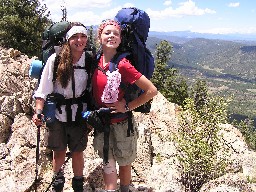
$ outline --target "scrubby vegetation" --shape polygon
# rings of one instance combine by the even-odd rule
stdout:
[[[171,139],[175,140],[177,150],[179,155],[178,158],[181,164],[182,170],[182,181],[187,191],[194,192],[199,191],[203,184],[224,174],[229,157],[228,152],[222,149],[222,156],[218,156],[223,140],[224,140],[220,134],[220,125],[228,122],[228,106],[232,100],[232,96],[220,96],[209,93],[206,80],[197,79],[190,87],[190,90],[185,80],[179,81],[180,75],[177,70],[175,70],[167,65],[168,59],[171,55],[171,46],[167,41],[163,41],[156,47],[156,70],[153,77],[153,81],[158,87],[161,93],[169,100],[182,106],[179,118],[179,127],[177,131]],[[256,133],[250,121],[245,121],[247,122],[233,123],[238,129],[240,129],[248,144],[253,149],[255,149]],[[174,88],[179,87],[179,89]]]
[[[207,100],[203,97],[200,104],[194,99],[187,99],[186,104],[180,114],[180,126],[177,133],[173,137],[177,144],[176,147],[180,154],[178,157],[182,167],[182,181],[186,187],[186,191],[190,191],[195,192],[199,190],[203,184],[222,175],[225,171],[226,163],[229,157],[227,152],[223,151],[223,155],[219,158],[217,155],[221,148],[222,137],[219,133],[220,129],[220,124],[226,122],[226,108],[227,104],[223,98],[213,97],[208,97]]]

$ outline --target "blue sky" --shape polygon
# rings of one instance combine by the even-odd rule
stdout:
[[[147,12],[151,20],[151,26],[150,31],[183,31],[188,30],[194,32],[206,33],[225,34],[237,33],[244,34],[256,34],[256,24],[255,20],[256,16],[256,0],[170,0],[168,1],[162,0],[87,0],[39,0],[46,5],[51,13],[51,19],[54,21],[60,21],[62,14],[61,5],[65,5],[67,9],[67,17],[68,21],[77,21],[81,22],[87,26],[99,24],[103,19],[113,18],[122,7],[129,7],[134,6]]]

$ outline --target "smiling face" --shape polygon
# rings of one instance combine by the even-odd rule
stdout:
[[[69,44],[71,48],[72,51],[76,51],[80,52],[84,50],[86,46],[87,40],[87,36],[85,34],[81,33],[77,33],[73,35],[69,38]]]
[[[121,34],[120,27],[118,26],[113,25],[109,24],[111,25],[107,25],[104,27],[100,36],[100,43],[102,44],[102,48],[111,48],[116,49],[119,45],[121,42]]]

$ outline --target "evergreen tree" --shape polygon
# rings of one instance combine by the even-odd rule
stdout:
[[[0,0],[0,19],[1,17],[0,24],[1,28],[0,29],[0,45],[6,48],[14,48],[30,56],[39,56],[41,51],[41,46],[42,42],[41,39],[41,35],[45,27],[49,21],[48,17],[50,13],[46,11],[47,9],[46,5],[41,5],[39,0]]]
[[[157,47],[156,51],[155,62],[155,70],[152,79],[152,81],[157,88],[169,101],[177,104],[182,106],[184,101],[188,96],[188,87],[186,81],[179,74],[177,69],[168,66],[168,63],[171,57],[172,52],[172,47],[168,41],[164,40],[160,42],[160,43]]]
[[[88,45],[87,49],[91,51],[92,51],[93,54],[96,54],[96,50],[97,46],[95,41],[95,37],[93,29],[93,26],[90,26],[89,30],[88,28],[88,34],[87,47]]]
[[[208,97],[208,89],[206,83],[206,81],[204,80],[199,80],[201,79],[197,80],[194,86],[193,85],[192,94],[192,98],[194,98],[195,106],[195,108],[198,110],[196,111],[200,111],[204,105],[206,105]]]
[[[165,93],[165,97],[169,99],[168,100],[181,106],[182,106],[186,103],[183,102],[189,97],[188,86],[186,81],[178,72],[178,70],[171,68],[172,73],[167,79]]]
[[[165,87],[165,82],[167,78],[169,75],[169,69],[167,64],[171,57],[171,53],[172,47],[166,40],[162,41],[161,41],[159,45],[157,45],[155,57],[155,69],[153,74],[152,81],[160,92],[163,94]]]

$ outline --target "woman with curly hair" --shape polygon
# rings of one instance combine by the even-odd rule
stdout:
[[[43,123],[39,115],[42,113],[47,96],[51,94],[61,94],[65,98],[56,103],[57,107],[55,111],[55,121],[51,123],[46,123],[48,131],[47,147],[53,151],[53,158],[52,163],[54,175],[53,176],[54,181],[52,185],[54,191],[59,192],[63,190],[65,179],[62,166],[65,161],[66,151],[68,146],[71,153],[72,159],[72,166],[74,176],[72,180],[72,187],[75,192],[82,192],[84,179],[83,174],[84,163],[83,152],[86,148],[87,142],[86,126],[83,122],[81,112],[87,109],[87,104],[84,95],[83,95],[87,85],[88,73],[85,66],[90,65],[85,58],[85,49],[87,45],[87,29],[80,23],[71,23],[65,37],[66,41],[62,46],[59,54],[53,53],[48,59],[43,69],[39,85],[34,95],[36,100],[35,109],[33,120],[37,126]],[[54,73],[56,62],[56,59],[58,63],[55,75]]]
[[[115,72],[109,73],[110,62],[118,52],[121,41],[121,27],[119,23],[113,20],[105,20],[100,25],[98,31],[98,39],[102,49],[102,53],[98,63],[98,68],[93,72],[92,80],[93,96],[95,100],[97,108],[110,108],[111,110],[109,125],[104,124],[104,129],[109,126],[108,152],[107,156],[108,158],[103,167],[105,186],[106,191],[117,191],[117,180],[119,175],[120,180],[120,188],[121,192],[128,192],[131,179],[131,163],[135,160],[137,151],[137,140],[138,134],[137,129],[134,125],[133,132],[127,137],[128,123],[128,118],[129,120],[128,112],[142,105],[154,97],[157,93],[156,87],[146,77],[136,70],[129,59],[130,58],[125,58],[121,59],[117,66],[119,67]],[[125,84],[135,84],[145,92],[135,99],[129,102],[124,99],[125,91],[119,86],[121,82]],[[101,158],[105,159],[106,146],[103,145],[106,140],[104,137],[104,132],[96,132],[93,145]],[[116,161],[119,166],[119,174],[117,176]]]

